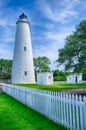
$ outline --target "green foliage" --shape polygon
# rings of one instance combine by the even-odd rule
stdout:
[[[60,76],[56,76],[55,78],[54,76],[54,81],[66,81],[66,77]]]
[[[55,70],[53,73],[54,81],[65,81],[66,79],[66,77],[65,72],[59,71],[60,70]]]
[[[73,72],[65,72],[66,77],[67,76],[73,74]]]
[[[10,60],[0,59],[0,78],[3,79],[9,79],[11,76],[11,72],[12,64],[12,60]]]
[[[61,64],[62,66],[62,63],[65,67],[65,70],[70,70],[70,69],[74,71],[75,72],[82,72],[82,69],[86,67],[86,20],[82,20],[84,21],[81,21],[79,25],[76,27],[76,31],[71,34],[71,35],[66,38],[66,45],[65,43],[64,48],[60,49],[59,52],[59,57],[57,61],[57,63]]]
[[[0,59],[0,79],[10,79],[11,77],[12,64],[12,60],[2,59]],[[34,58],[34,64],[35,72],[46,72],[50,71],[50,66],[49,68],[50,62],[49,58],[45,57],[37,57],[39,58]]]
[[[49,120],[43,116],[36,112],[32,110],[26,106],[17,101],[11,97],[5,94],[2,94],[0,97],[0,130],[65,130],[67,129],[63,127],[57,124],[56,124],[50,120]]]
[[[34,64],[36,73],[37,72],[46,72],[50,71],[49,64],[50,66],[50,62],[49,58],[45,57],[36,57],[38,58],[34,58]]]
[[[49,68],[50,62],[49,58],[48,58],[44,56],[45,57],[40,57],[34,58],[34,63],[35,73],[35,77],[37,81],[37,72],[49,72],[50,70],[50,66]]]
[[[86,81],[86,68],[83,68],[82,71],[82,76],[84,81]]]

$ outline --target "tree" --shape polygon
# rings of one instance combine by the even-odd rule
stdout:
[[[2,59],[0,59],[0,78],[3,79],[10,79],[11,77],[12,64],[12,60]],[[50,66],[49,68],[50,62],[49,58],[45,57],[37,57],[39,58],[34,58],[34,64],[35,72],[46,72],[50,71]]]
[[[12,64],[12,60],[10,60],[0,59],[0,78],[3,79],[7,79],[11,78],[11,72]]]
[[[34,67],[36,72],[49,72],[50,70],[50,66],[49,68],[50,62],[49,58],[48,58],[44,56],[45,57],[40,57],[34,58]]]
[[[86,80],[86,68],[83,68],[82,71],[82,77],[85,82]]]
[[[54,81],[65,81],[66,80],[66,76],[65,72],[63,72],[59,70],[55,70],[53,73]]]
[[[63,48],[59,50],[59,59],[58,57],[57,62],[60,66],[62,63],[65,67],[65,69],[66,71],[71,69],[72,70],[74,71],[72,72],[82,72],[82,69],[86,67],[86,20],[82,20],[84,21],[81,21],[79,25],[76,27],[76,31],[74,32],[66,38],[66,43]]]

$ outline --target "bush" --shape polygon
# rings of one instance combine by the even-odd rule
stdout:
[[[55,78],[54,76],[54,81],[66,81],[66,77],[62,76],[56,76]]]

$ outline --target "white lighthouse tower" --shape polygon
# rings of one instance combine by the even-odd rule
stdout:
[[[14,84],[21,83],[27,84],[31,84],[35,83],[35,78],[34,69],[33,62],[32,47],[31,43],[30,30],[29,23],[27,19],[27,15],[26,17],[23,12],[22,15],[19,16],[19,18],[16,23],[17,25],[16,33],[15,42],[14,55],[13,59],[12,72],[11,82]]]

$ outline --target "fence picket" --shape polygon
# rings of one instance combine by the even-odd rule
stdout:
[[[71,94],[69,94],[69,112],[70,124],[70,129],[72,130],[72,111],[71,98]]]
[[[84,130],[83,121],[84,117],[83,116],[83,109],[82,98],[80,94],[79,98],[80,106],[79,104],[80,112],[80,126],[81,130]]]
[[[76,96],[72,95],[72,121],[73,125],[72,125],[74,130],[75,129],[77,128],[76,119],[76,109],[75,104],[76,106],[75,101],[75,97]]]
[[[66,121],[66,99],[65,98],[66,96],[64,92],[63,97],[64,109],[63,107],[64,111],[64,126],[66,127],[67,126]]]
[[[86,130],[86,97],[84,97],[84,130]]]
[[[22,103],[35,110],[44,115],[48,118],[66,127],[71,130],[86,130],[86,125],[85,121],[86,115],[86,97],[83,98],[83,101],[81,96],[78,97],[77,94],[75,97],[73,94],[71,95],[67,93],[56,92],[46,91],[39,90],[35,89],[29,89],[22,87],[22,88],[17,86],[7,85],[3,85],[3,91],[9,95],[13,97]]]
[[[77,130],[80,130],[79,123],[79,116],[78,103],[78,96],[76,94],[75,98],[76,102],[76,118]]]

